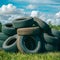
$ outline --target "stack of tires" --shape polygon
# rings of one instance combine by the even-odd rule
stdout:
[[[37,53],[41,51],[42,51],[42,45],[43,47],[42,42],[42,41],[40,37],[39,36],[41,32],[39,26],[33,26],[34,22],[33,18],[21,18],[19,19],[18,19],[13,22],[13,25],[16,29],[17,27],[17,35],[18,33],[17,44],[18,50],[22,53]]]
[[[7,38],[16,34],[16,30],[17,29],[13,28],[12,23],[8,23],[3,25],[2,26],[2,32],[0,32],[0,50],[4,48],[2,47],[3,43],[7,40],[5,39],[9,39]]]
[[[20,51],[22,53],[40,53],[46,51],[56,51],[60,50],[60,46],[59,48],[60,42],[60,31],[52,30],[48,24],[47,24],[43,21],[35,17],[34,18],[30,17],[22,17],[24,18],[19,18],[14,20],[12,23],[8,23],[2,26],[2,32],[0,36],[2,38],[0,38],[3,42],[2,46],[3,50],[10,52],[15,52]],[[4,38],[4,42],[3,40]]]
[[[34,20],[36,25],[37,25],[42,29],[43,35],[44,45],[45,51],[49,51],[47,52],[52,51],[56,51],[60,50],[60,31],[56,30],[50,28],[48,24],[47,24],[43,21],[35,17]]]

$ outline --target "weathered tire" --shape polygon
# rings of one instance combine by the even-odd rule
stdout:
[[[59,43],[59,39],[57,37],[51,36],[45,33],[44,34],[44,40],[48,43],[55,45],[58,45]]]
[[[18,49],[17,48],[16,42],[17,38],[17,35],[9,37],[6,41],[4,41],[3,45],[3,49],[8,52],[17,52]]]
[[[5,41],[9,36],[1,32],[0,35],[0,40]]]
[[[17,33],[15,28],[13,28],[12,23],[6,23],[6,24],[2,26],[2,32],[6,34],[7,35],[12,36],[16,34]]]
[[[41,20],[41,19],[35,17],[33,18],[34,20],[34,24],[38,26],[43,30],[41,31],[49,34],[49,35],[53,35],[51,33],[51,29],[48,24]]]
[[[58,51],[58,47],[51,44],[45,44],[45,50],[49,52],[50,51]]]
[[[42,32],[40,32],[40,28],[38,27],[30,27],[26,28],[21,28],[17,29],[17,34],[20,35],[38,35]]]
[[[0,31],[1,33],[2,26],[1,21],[0,24]]]
[[[18,36],[17,43],[18,50],[23,53],[36,53],[41,52],[42,46],[42,44],[40,38],[37,36]],[[30,39],[31,39],[31,40],[30,41]]]
[[[14,29],[15,28],[19,28],[30,27],[33,25],[33,19],[29,17],[25,18],[27,17],[23,18],[25,17],[17,19],[16,18],[13,22]]]
[[[57,37],[60,38],[60,31],[53,29],[52,30],[52,34]]]
[[[0,50],[2,50],[2,46],[4,42],[5,41],[0,40]]]

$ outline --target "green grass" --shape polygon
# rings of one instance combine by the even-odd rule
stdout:
[[[60,24],[59,26],[55,26],[54,24],[54,26],[50,25],[51,28],[58,30],[60,30]]]
[[[60,52],[50,52],[46,53],[34,54],[23,54],[19,52],[17,53],[10,53],[2,51],[0,51],[0,60],[60,60]],[[51,26],[51,28],[55,29],[60,30],[60,26]]]
[[[27,54],[15,53],[9,53],[2,51],[0,51],[0,60],[60,60],[60,52],[54,52],[46,53],[34,54]]]

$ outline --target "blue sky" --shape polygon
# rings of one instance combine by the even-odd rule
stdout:
[[[16,6],[18,8],[22,8],[26,10],[24,11],[28,11],[37,10],[41,12],[48,13],[55,13],[59,11],[60,11],[60,0],[0,0],[0,7],[3,5],[12,4]],[[29,9],[25,8],[29,5],[36,6],[34,9]]]
[[[47,21],[51,21],[55,23],[56,21],[58,25],[59,24],[60,25],[59,21],[60,23],[60,0],[0,0],[0,21],[3,20],[2,22],[5,22],[3,21],[7,22],[7,20],[11,21],[12,19],[18,17],[16,18],[23,16],[31,16],[35,14],[36,14],[36,17],[37,15],[40,19],[45,20],[45,23]],[[39,15],[40,16],[38,16],[38,15]]]

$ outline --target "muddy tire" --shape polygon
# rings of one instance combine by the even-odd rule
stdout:
[[[40,35],[41,34],[40,29],[39,27],[29,27],[27,28],[23,28],[17,29],[17,34],[20,35]]]

